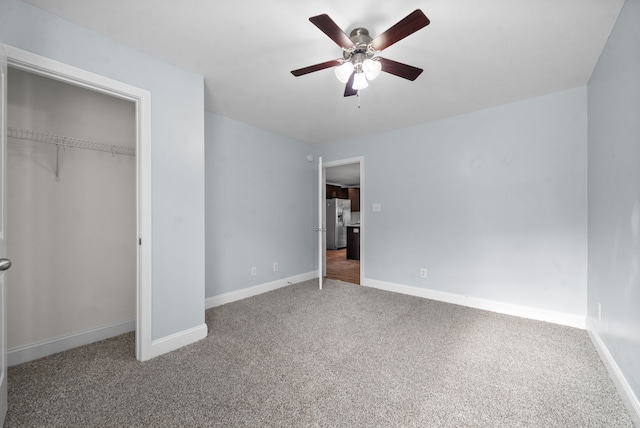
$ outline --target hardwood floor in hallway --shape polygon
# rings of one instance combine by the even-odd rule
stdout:
[[[341,280],[349,283],[360,284],[360,260],[346,259],[346,247],[345,249],[331,250],[326,250],[326,278]]]

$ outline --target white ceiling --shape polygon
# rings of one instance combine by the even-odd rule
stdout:
[[[399,0],[393,1],[367,0],[347,2],[336,0],[222,1],[200,0],[26,0],[30,3],[205,77],[205,109],[303,142],[329,144],[584,85],[587,83],[622,6],[624,0]],[[412,82],[384,73],[361,92],[359,109],[357,97],[343,98],[344,85],[339,83],[330,69],[295,78],[289,71],[340,57],[341,49],[307,19],[325,12],[348,34],[354,27],[366,27],[374,38],[418,7],[432,20],[430,25],[383,51],[382,56],[424,69],[422,75]]]
[[[326,182],[329,184],[334,184],[346,187],[360,187],[360,166],[359,162],[354,164],[343,165],[339,166],[326,168]]]

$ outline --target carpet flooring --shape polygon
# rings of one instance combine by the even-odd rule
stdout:
[[[9,368],[9,409],[4,427],[169,427],[183,426],[258,427],[274,426],[389,427],[633,427],[632,422],[586,332],[582,330],[488,312],[329,280],[320,292],[315,281],[304,282],[205,311],[210,335],[204,340],[143,363],[134,360],[135,337],[130,333]]]

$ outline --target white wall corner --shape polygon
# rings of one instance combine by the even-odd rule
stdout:
[[[630,414],[636,426],[640,427],[640,401],[632,389],[623,373],[595,328],[595,321],[589,318],[586,323],[586,328],[591,340],[607,370]]]
[[[135,319],[132,319],[112,324],[85,330],[33,343],[8,350],[7,355],[8,366],[13,366],[38,359],[74,348],[92,343],[130,332],[135,330],[136,326]]]
[[[585,329],[586,318],[583,316],[512,304],[508,303],[477,298],[458,294],[445,292],[418,287],[392,283],[365,278],[361,283],[365,286],[398,293],[474,308],[509,315],[557,324],[581,329]]]
[[[195,327],[152,341],[150,351],[148,355],[144,355],[141,360],[145,361],[175,350],[203,339],[207,336],[208,332],[207,324],[202,324]]]
[[[271,282],[249,287],[243,289],[222,294],[206,298],[205,303],[205,309],[209,309],[215,307],[254,296],[281,288],[298,283],[314,279],[318,277],[318,271],[309,272],[281,279]]]

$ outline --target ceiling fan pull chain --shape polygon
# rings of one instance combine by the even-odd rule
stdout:
[[[362,91],[358,91],[356,95],[358,102],[358,109],[362,108],[361,107],[360,100],[360,92]]]

